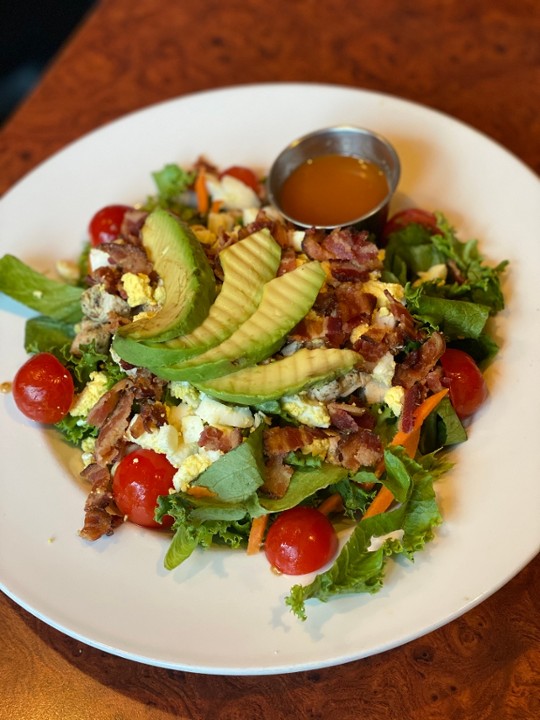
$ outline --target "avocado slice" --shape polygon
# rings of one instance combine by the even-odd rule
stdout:
[[[286,395],[295,394],[317,384],[329,382],[338,376],[350,371],[361,358],[354,350],[331,348],[316,348],[314,349],[302,349],[291,355],[267,364],[253,366],[209,381],[196,383],[198,389],[217,399],[243,405],[257,405],[270,400],[274,400]]]
[[[137,340],[147,339],[165,341],[190,331],[202,322],[207,315],[216,293],[214,274],[201,246],[190,228],[173,215],[162,209],[156,209],[147,216],[141,232],[143,244],[156,270],[164,284],[166,296],[163,306],[154,316],[138,320],[121,327],[118,332],[120,336],[128,336]]]
[[[269,357],[278,350],[287,334],[307,313],[313,304],[325,279],[325,272],[318,261],[311,261],[266,283],[264,287],[261,301],[257,309],[231,336],[215,347],[182,363],[166,366],[149,368],[156,376],[171,380],[187,380],[193,383],[225,375],[256,363]]]
[[[224,249],[219,256],[224,275],[222,287],[205,320],[190,333],[165,342],[140,342],[129,337],[116,336],[113,342],[113,349],[122,359],[134,365],[145,367],[173,364],[202,353],[226,339],[246,320],[254,313],[261,300],[264,285],[276,275],[281,256],[281,248],[273,239],[268,229],[264,228]]]

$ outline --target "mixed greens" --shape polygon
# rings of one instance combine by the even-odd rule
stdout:
[[[435,481],[452,466],[444,450],[467,439],[467,418],[456,405],[451,376],[441,360],[448,349],[464,351],[480,366],[495,356],[498,347],[489,333],[489,319],[505,307],[500,281],[506,262],[490,268],[480,253],[475,239],[463,243],[442,213],[429,214],[430,222],[391,223],[379,238],[352,228],[332,232],[298,231],[266,205],[262,183],[251,186],[201,161],[188,170],[173,164],[154,174],[157,193],[129,212],[117,239],[85,245],[69,277],[52,280],[9,254],[0,259],[0,291],[39,313],[26,322],[25,349],[29,354],[52,353],[71,374],[76,392],[71,410],[54,425],[68,441],[81,449],[86,476],[92,485],[85,510],[87,521],[109,523],[94,537],[86,524],[81,534],[91,539],[113,532],[123,520],[112,485],[121,460],[137,447],[164,455],[174,468],[174,485],[157,499],[156,521],[172,523],[172,540],[163,562],[172,571],[196,550],[218,544],[255,551],[263,548],[274,523],[285,511],[301,506],[321,509],[347,539],[340,551],[308,585],[294,584],[286,601],[298,618],[306,619],[305,602],[312,597],[324,601],[343,593],[377,592],[383,583],[386,563],[391,556],[413,557],[427,543],[442,520],[434,488]],[[276,279],[312,264],[321,278],[299,320],[293,312],[264,352],[261,337],[253,338],[243,354],[219,361],[220,344],[236,337],[233,330],[220,341],[202,334],[218,361],[203,363],[203,345],[181,360],[182,339],[202,324],[224,285],[224,252],[258,233],[277,250]],[[113,258],[119,247],[143,247],[149,219],[163,216],[173,217],[199,253],[188,273],[198,273],[206,287],[205,307],[180,333],[164,339],[129,335],[141,320],[148,326],[164,307],[174,279],[166,283],[152,270],[134,273]],[[129,411],[114,447],[104,450],[103,429],[112,421],[103,408],[109,398],[113,410],[124,393],[131,393]],[[115,310],[93,318],[96,291],[113,298]],[[183,304],[201,302],[197,287],[193,296],[183,295]],[[137,363],[137,357],[156,358],[155,362]],[[99,484],[88,470],[100,469]],[[129,293],[136,286],[138,301]]]

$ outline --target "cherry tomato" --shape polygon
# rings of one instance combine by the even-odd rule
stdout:
[[[458,417],[465,418],[473,414],[485,401],[488,393],[485,381],[480,370],[472,357],[463,351],[449,348],[445,351],[440,360],[444,375],[449,383],[449,397]]]
[[[279,571],[288,575],[299,575],[318,570],[328,562],[334,555],[338,546],[338,541],[336,533],[331,523],[325,515],[313,508],[299,506],[281,513],[270,527],[265,542],[265,551],[267,559]]]
[[[259,192],[259,188],[260,186],[258,178],[252,170],[246,167],[240,166],[231,166],[220,173],[219,177],[230,176],[235,178],[251,188],[257,193]]]
[[[71,375],[55,356],[49,353],[43,352],[32,356],[17,372],[14,379],[12,389],[15,402],[19,410],[27,417],[37,422],[52,424],[59,422],[68,412],[73,402],[74,396],[74,383]]]
[[[148,449],[139,449],[125,456],[118,465],[113,478],[113,496],[119,511],[133,523],[146,527],[170,527],[173,521],[171,517],[165,516],[162,523],[158,523],[154,518],[158,495],[168,495],[169,489],[173,487],[173,478],[176,470],[164,455]]]
[[[96,247],[103,243],[110,242],[118,237],[123,220],[127,210],[132,209],[128,206],[124,205],[110,205],[101,209],[94,215],[89,224],[89,231],[91,246]]]
[[[435,215],[432,213],[421,209],[413,208],[409,208],[395,213],[387,222],[383,230],[383,239],[387,239],[390,234],[399,230],[410,224],[415,223],[422,225],[433,234],[440,234]]]

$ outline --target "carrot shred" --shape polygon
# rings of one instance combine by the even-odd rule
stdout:
[[[262,515],[253,519],[249,535],[247,549],[247,555],[253,555],[258,553],[263,543],[264,536],[268,522],[268,515]]]
[[[324,515],[328,515],[333,512],[339,511],[343,509],[343,504],[342,499],[340,494],[336,492],[329,496],[319,505],[317,509]]]
[[[210,212],[215,213],[219,211],[222,206],[224,201],[222,200],[214,200],[211,205],[210,208]]]
[[[407,432],[398,431],[390,442],[390,446],[402,446],[409,457],[414,458],[419,444],[421,429],[423,423],[429,415],[449,392],[446,388],[430,396],[415,410],[413,426],[412,430]],[[385,512],[394,500],[394,496],[390,490],[383,485],[364,514],[363,519]],[[384,465],[382,463],[377,469],[377,474],[380,475],[384,469]]]
[[[368,518],[386,511],[393,501],[394,497],[391,491],[386,486],[382,486],[377,494],[363,515],[362,519]]]
[[[191,485],[186,489],[186,493],[194,497],[201,498],[206,498],[215,497],[216,493],[206,487],[202,486],[195,486]]]
[[[205,215],[208,212],[210,204],[210,200],[208,190],[206,184],[206,176],[204,168],[200,168],[195,180],[194,187],[196,198],[198,212]]]

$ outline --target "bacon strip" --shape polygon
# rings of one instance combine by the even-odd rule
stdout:
[[[285,455],[290,452],[297,450],[310,444],[313,440],[327,437],[327,433],[322,429],[303,426],[295,427],[287,426],[269,428],[264,431],[264,448],[267,456],[272,456]]]
[[[110,535],[122,521],[114,502],[112,492],[112,480],[110,472],[106,467],[93,463],[86,467],[81,473],[82,478],[92,483],[92,487],[85,504],[85,514],[84,525],[79,533],[84,539],[94,541],[105,535]]]

